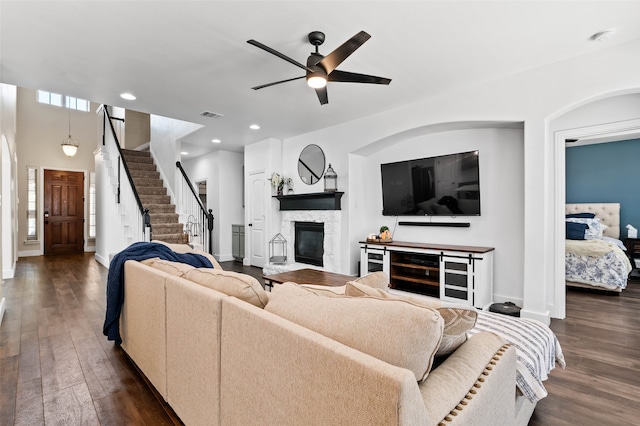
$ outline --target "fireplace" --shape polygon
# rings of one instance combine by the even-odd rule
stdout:
[[[287,253],[289,253],[287,264],[283,265],[270,263],[265,264],[263,270],[263,275],[270,275],[305,268],[312,268],[324,270],[331,272],[341,272],[341,223],[342,219],[340,210],[294,210],[294,211],[281,211],[281,222],[279,230],[280,234],[287,240]],[[295,255],[295,247],[296,233],[295,226],[296,222],[307,222],[323,224],[324,238],[322,245],[322,266],[313,265],[297,261],[294,261]]]
[[[294,248],[295,262],[318,266],[323,266],[324,242],[324,223],[312,222],[295,222],[295,233]]]

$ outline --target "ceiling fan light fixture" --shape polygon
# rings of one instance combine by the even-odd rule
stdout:
[[[313,72],[315,73],[310,73],[307,77],[307,82],[308,86],[312,88],[317,89],[325,87],[327,83],[327,79],[326,76],[319,72]]]

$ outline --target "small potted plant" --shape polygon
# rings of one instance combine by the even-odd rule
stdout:
[[[379,237],[381,241],[386,242],[391,242],[392,240],[392,236],[390,231],[388,227],[386,226],[381,226],[380,230],[379,231]]]

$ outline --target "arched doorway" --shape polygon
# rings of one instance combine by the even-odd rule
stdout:
[[[564,111],[549,121],[550,137],[554,144],[553,149],[555,160],[555,192],[554,249],[555,255],[554,270],[555,286],[553,295],[554,299],[552,317],[559,318],[565,318],[566,287],[565,282],[565,244],[564,235],[566,188],[565,139],[590,139],[617,140],[640,138],[640,93],[615,93],[608,96],[585,102]]]

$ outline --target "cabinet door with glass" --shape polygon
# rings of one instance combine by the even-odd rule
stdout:
[[[389,256],[390,255],[389,251],[384,248],[380,248],[363,245],[361,249],[360,276],[364,276],[373,272],[382,271],[389,275],[390,271]]]
[[[440,299],[446,301],[472,306],[474,305],[474,287],[473,260],[471,256],[466,257],[462,256],[450,256],[442,254],[440,264]]]

